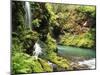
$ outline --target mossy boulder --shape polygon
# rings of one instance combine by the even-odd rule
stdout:
[[[52,72],[53,71],[52,67],[47,63],[49,62],[43,59],[39,58],[37,60],[34,58],[32,58],[34,57],[24,53],[15,53],[17,54],[13,55],[12,60],[13,64],[12,65],[12,74],[20,74],[24,73],[22,74],[29,73],[36,73],[40,72],[38,73],[43,72]]]
[[[32,71],[29,63],[27,63],[27,61],[30,62],[27,60],[28,59],[30,58],[30,56],[26,54],[23,53],[17,53],[15,55],[13,55],[12,60],[13,63],[12,63],[12,72],[13,74],[19,74],[19,73],[31,73]],[[27,60],[27,61],[26,61]]]
[[[53,39],[50,35],[49,33],[47,36],[47,40],[45,41],[46,47],[46,52],[49,53],[53,52],[57,52],[57,49],[56,40]]]
[[[32,70],[33,74],[35,71],[36,73],[39,72],[44,72],[44,68],[43,70],[41,63],[37,60],[34,60],[33,64],[32,62]]]
[[[52,72],[53,70],[52,66],[48,64],[48,62],[49,61],[45,60],[39,58],[39,62],[41,63],[42,67],[43,68],[45,72]]]
[[[47,54],[49,55],[45,58],[47,59],[51,62],[57,65],[59,69],[60,68],[67,70],[71,70],[72,68],[71,69],[70,61],[69,61],[66,59],[57,55],[56,53],[50,53],[52,54]]]

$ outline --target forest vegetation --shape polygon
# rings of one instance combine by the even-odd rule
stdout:
[[[58,55],[58,52],[57,45],[71,46],[81,48],[95,49],[96,47],[95,43],[96,43],[96,20],[96,10],[95,6],[83,5],[76,5],[64,4],[48,3],[30,2],[31,12],[31,19],[32,19],[31,23],[31,27],[28,27],[30,26],[26,24],[25,19],[25,13],[26,15],[25,8],[25,2],[12,1],[12,45],[11,52],[12,52],[11,56],[12,65],[11,63],[12,69],[12,74],[27,73],[47,72],[59,71],[74,70],[70,63],[71,62],[70,60]],[[34,46],[37,41],[40,45],[42,49],[42,54],[39,55],[38,59],[35,59],[34,56],[33,51],[35,50],[34,47]],[[52,66],[48,64],[48,61],[53,62],[56,67],[57,68],[52,68]]]

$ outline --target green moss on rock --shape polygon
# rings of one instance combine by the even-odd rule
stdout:
[[[53,52],[56,52],[57,48],[56,50],[57,47],[56,42],[50,35],[49,33],[47,36],[47,39],[45,43],[47,48],[46,47],[47,53],[51,54],[49,53]]]
[[[33,65],[32,68],[32,72],[44,72],[43,68],[42,67],[42,66],[38,60],[33,60],[35,61],[31,64]]]
[[[49,54],[47,58],[48,60],[57,65],[57,66],[67,70],[70,70],[71,68],[70,63],[71,62],[66,59],[57,55],[56,53],[51,53],[53,54]]]
[[[42,68],[43,68],[45,72],[52,72],[53,71],[52,67],[48,64],[48,61],[41,59],[39,59],[40,64],[41,62]]]

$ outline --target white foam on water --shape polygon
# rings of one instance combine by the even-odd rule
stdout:
[[[36,42],[34,46],[35,50],[33,52],[34,57],[37,59],[40,54],[42,53],[42,49],[38,43]]]
[[[95,69],[95,61],[96,63],[95,58],[88,60],[81,61],[77,63],[80,65],[87,65],[89,69]]]

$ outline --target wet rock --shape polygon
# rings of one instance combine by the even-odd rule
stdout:
[[[87,60],[75,62],[72,62],[71,65],[74,71],[75,70],[82,70],[91,69],[95,69],[95,59],[90,59],[92,60]]]

